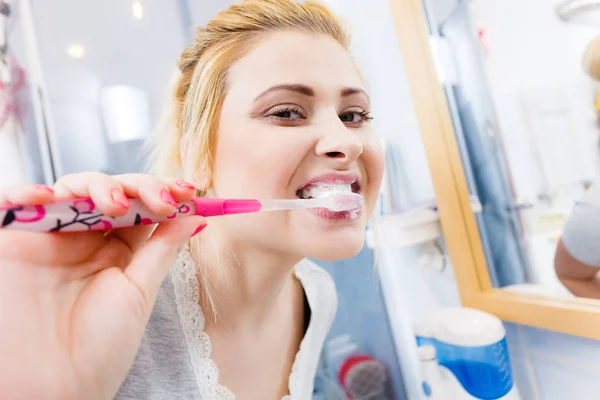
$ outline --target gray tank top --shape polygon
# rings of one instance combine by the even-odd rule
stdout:
[[[191,337],[197,338],[202,332],[190,332],[188,321],[189,313],[181,311],[186,308],[178,294],[185,289],[179,281],[180,272],[186,268],[190,274],[195,273],[195,265],[191,265],[189,254],[181,254],[162,286],[134,363],[115,399],[120,400],[165,400],[169,399],[185,400],[232,399],[233,394],[203,376],[203,369],[198,367],[198,357],[192,356],[202,342]],[[294,268],[295,275],[302,283],[311,312],[311,316],[300,350],[297,354],[289,384],[290,394],[286,399],[297,400],[306,400],[312,398],[313,384],[322,347],[333,320],[337,306],[337,298],[333,281],[327,272],[307,260],[304,260]],[[201,350],[194,354],[202,354]],[[203,321],[203,315],[199,318]]]

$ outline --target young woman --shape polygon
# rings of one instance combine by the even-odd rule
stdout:
[[[155,214],[172,215],[176,204],[197,195],[237,198],[294,198],[311,195],[311,189],[352,190],[366,199],[360,213],[300,210],[219,217],[207,221],[199,217],[181,218],[162,223],[153,231],[147,226],[100,232],[50,234],[0,231],[0,399],[136,399],[310,399],[320,351],[336,310],[336,296],[333,281],[322,269],[304,259],[338,260],[353,256],[362,248],[366,223],[376,203],[383,169],[383,157],[376,134],[369,125],[370,105],[366,89],[347,51],[349,39],[336,19],[325,7],[311,2],[297,3],[291,0],[249,0],[225,10],[197,32],[195,42],[182,53],[169,118],[165,116],[153,144],[153,175],[106,176],[95,172],[64,176],[53,188],[29,185],[11,188],[0,195],[0,204],[38,204],[60,199],[90,196],[101,211],[114,216],[127,212],[130,198],[140,198]]]

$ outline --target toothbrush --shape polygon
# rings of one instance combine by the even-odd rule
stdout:
[[[97,210],[93,201],[89,198],[61,200],[41,205],[19,205],[11,204],[0,207],[0,229],[6,229],[39,232],[61,232],[104,231],[112,229],[159,223],[174,218],[197,215],[206,217],[235,214],[241,214],[258,212],[315,208],[325,208],[335,212],[341,212],[361,208],[363,201],[363,196],[353,193],[333,193],[326,196],[314,199],[285,199],[260,201],[255,199],[227,199],[198,197],[186,202],[180,202],[172,215],[166,217],[153,215],[151,211],[147,209],[139,199],[131,199],[128,213],[122,216],[115,217],[107,216]]]

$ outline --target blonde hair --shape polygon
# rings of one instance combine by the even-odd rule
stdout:
[[[589,43],[584,53],[582,60],[582,66],[584,71],[588,76],[597,81],[600,81],[600,36],[597,36]]]
[[[290,30],[330,36],[348,51],[350,38],[340,22],[325,6],[315,2],[298,3],[293,0],[246,0],[221,12],[204,27],[198,28],[194,42],[184,50],[178,64],[178,69],[171,82],[172,91],[152,138],[149,142],[151,172],[159,175],[194,180],[198,171],[204,171],[210,178],[222,101],[227,92],[227,73],[230,66],[253,48],[263,34],[279,31]]]

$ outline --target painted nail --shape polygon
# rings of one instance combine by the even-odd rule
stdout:
[[[188,182],[182,180],[179,180],[175,181],[175,184],[180,187],[186,189],[195,189],[195,186],[192,184]]]
[[[122,190],[123,189],[113,189],[111,192],[111,197],[113,202],[118,205],[124,208],[129,208],[130,204],[129,201]]]
[[[43,184],[38,184],[34,187],[38,190],[42,190],[50,193],[54,193],[54,190],[48,186]]]
[[[192,234],[191,237],[193,237],[202,231],[207,225],[208,224],[202,224],[204,225],[200,225]]]
[[[160,193],[162,201],[165,203],[175,207],[179,204],[167,189],[163,189]]]

